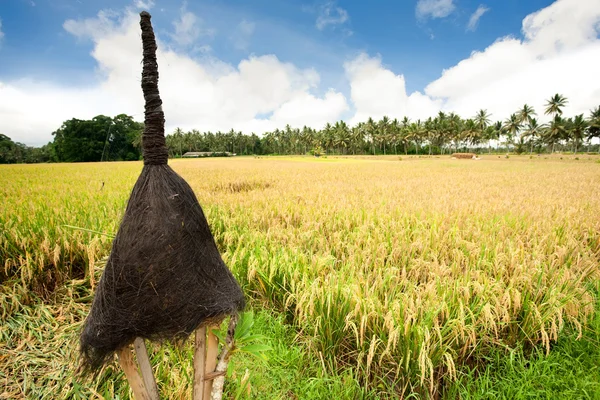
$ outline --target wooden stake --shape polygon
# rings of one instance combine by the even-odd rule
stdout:
[[[134,342],[134,346],[143,381],[151,400],[160,400],[157,385],[153,373],[144,339],[140,337],[137,337]]]
[[[211,396],[210,400],[222,400],[224,386],[225,376],[227,369],[229,360],[231,353],[230,353],[234,346],[234,337],[238,319],[238,315],[232,315],[229,322],[226,339],[226,342],[223,347],[220,355],[218,364],[215,370],[216,376],[213,382]]]
[[[194,369],[193,400],[204,400],[205,386],[206,343],[206,327],[199,327],[195,333],[195,347],[193,363]]]
[[[207,349],[205,363],[205,376],[204,395],[203,400],[208,400],[210,399],[213,383],[212,379],[208,380],[206,375],[208,375],[212,378],[214,372],[217,364],[218,348],[218,339],[212,332],[213,329],[218,329],[218,326],[210,326],[206,328],[207,330]]]
[[[140,377],[133,359],[133,357],[129,346],[125,346],[117,351],[119,363],[125,374],[134,394],[134,398],[137,400],[152,400],[147,391]]]

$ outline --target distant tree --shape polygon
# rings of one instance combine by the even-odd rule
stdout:
[[[552,114],[555,116],[562,115],[562,110],[568,103],[567,98],[560,94],[556,94],[547,101],[546,105],[545,114],[549,115]]]
[[[529,142],[530,146],[530,154],[533,153],[533,147],[535,140],[541,136],[542,131],[542,127],[538,123],[537,118],[529,118],[526,128],[522,136],[524,139],[527,138]]]
[[[588,119],[588,141],[595,137],[600,138],[600,105],[594,109],[590,111],[590,116]]]
[[[566,129],[565,124],[565,120],[561,116],[557,114],[550,123],[545,131],[544,136],[545,142],[551,146],[551,152],[554,153],[556,144],[565,137]]]
[[[82,162],[116,160],[135,160],[140,158],[140,149],[133,144],[138,140],[144,125],[134,121],[131,117],[124,114],[120,114],[114,118],[102,115],[97,116],[90,120],[72,119],[64,122],[58,130],[52,133],[54,137],[53,146],[58,161],[73,162]]]
[[[585,119],[583,114],[581,114],[576,116],[569,125],[568,134],[569,138],[573,141],[574,145],[574,153],[577,154],[578,149],[579,145],[585,138],[585,134],[588,127],[588,123]]]
[[[492,116],[484,109],[480,109],[477,113],[474,118],[473,118],[479,131],[480,136],[484,137],[483,136],[484,132],[491,122],[490,116]]]
[[[517,140],[518,133],[521,128],[521,124],[519,116],[516,114],[511,114],[509,118],[504,122],[503,128],[504,134],[506,137],[506,145],[514,144]]]
[[[527,124],[531,119],[532,118],[537,115],[533,107],[532,107],[527,104],[525,104],[517,113],[517,118],[520,124]]]

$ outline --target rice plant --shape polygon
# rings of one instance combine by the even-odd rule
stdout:
[[[221,252],[255,306],[279,313],[298,335],[297,340],[327,374],[348,373],[374,396],[385,398],[411,394],[425,398],[443,395],[443,388],[457,379],[462,365],[485,364],[486,356],[519,347],[549,353],[567,330],[583,334],[597,313],[594,284],[600,277],[600,166],[593,161],[551,161],[522,159],[466,161],[445,159],[416,159],[400,162],[394,159],[233,158],[174,161],[172,167],[189,182],[203,206]],[[102,260],[110,249],[111,236],[88,231],[114,234],[124,210],[124,204],[142,164],[138,163],[105,163],[101,164],[4,166],[0,172],[0,205],[1,317],[0,378],[10,396],[23,397],[42,392],[54,398],[76,398],[75,392],[90,393],[99,387],[72,379],[72,364],[52,363],[42,346],[49,337],[59,338],[65,352],[75,343],[81,318],[87,310]],[[186,397],[185,375],[192,370],[185,349],[173,349],[152,359],[164,370],[162,385],[173,385],[170,398]],[[109,397],[126,396],[126,387],[102,387]],[[109,368],[104,371],[116,381],[119,371]],[[28,373],[15,369],[28,364]],[[21,360],[18,355],[29,354],[30,360]],[[24,380],[8,379],[18,373]],[[36,352],[22,352],[28,346]]]

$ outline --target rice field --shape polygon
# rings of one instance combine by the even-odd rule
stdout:
[[[600,241],[600,164],[590,156],[543,159],[512,156],[508,159],[485,154],[479,161],[444,158],[237,158],[170,161],[171,166],[189,182],[205,211],[221,253],[251,300],[251,307],[267,324],[279,323],[286,334],[273,333],[284,351],[298,351],[298,357],[318,369],[320,376],[338,377],[345,385],[313,388],[314,398],[393,398],[397,397],[434,398],[448,396],[448,387],[461,379],[463,368],[485,367],[489,355],[521,347],[551,355],[554,344],[568,332],[584,337],[598,316]],[[73,375],[78,329],[88,311],[93,292],[132,187],[142,166],[139,162],[118,163],[66,164],[0,166],[0,319],[0,398],[128,398],[129,390],[117,366],[106,368],[96,382],[81,382]],[[191,348],[154,347],[153,361],[161,390],[169,398],[189,398],[191,387]],[[269,383],[249,385],[260,380],[256,370],[243,374],[244,359],[232,363],[227,389],[230,398],[300,398],[292,382],[282,395],[264,391]],[[308,367],[303,374],[318,374]]]

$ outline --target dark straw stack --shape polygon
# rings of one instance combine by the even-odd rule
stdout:
[[[142,85],[145,101],[145,126],[143,136],[144,167],[133,189],[121,224],[113,243],[109,258],[96,292],[90,313],[86,319],[80,339],[82,359],[81,370],[85,373],[96,373],[106,363],[112,360],[114,352],[130,344],[138,337],[153,340],[184,340],[198,327],[221,321],[225,316],[236,314],[244,308],[245,302],[241,288],[221,258],[203,211],[188,183],[169,167],[164,134],[164,115],[158,88],[158,67],[156,57],[156,44],[149,13],[141,12],[141,23],[143,47],[143,62]]]

